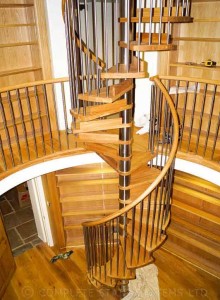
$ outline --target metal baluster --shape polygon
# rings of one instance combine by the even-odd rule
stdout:
[[[106,74],[108,71],[108,40],[107,23],[107,0],[105,0],[104,3],[104,21],[105,19],[104,26],[104,38],[105,52],[105,56],[106,70]],[[110,96],[109,95],[108,79],[106,79],[106,97]]]
[[[55,118],[56,126],[58,133],[58,138],[59,148],[61,151],[61,142],[60,133],[58,119],[58,113],[56,100],[55,89],[55,85],[53,82],[52,86],[53,100],[53,105],[55,113]]]
[[[11,92],[9,91],[7,91],[7,99],[9,107],[11,119],[12,120],[12,124],[15,136],[15,139],[16,143],[19,156],[19,160],[22,164],[23,162],[23,160],[21,152],[21,148],[20,144],[19,137],[18,133],[15,119],[14,110],[12,105],[11,96]]]
[[[182,6],[182,16],[186,15],[185,14],[185,0],[181,0],[183,1]]]
[[[130,257],[130,264],[132,265],[133,256],[134,250],[134,240],[135,224],[135,218],[136,212],[136,208],[135,205],[132,209],[132,223],[131,238],[131,242]]]
[[[43,125],[41,116],[41,112],[39,102],[39,97],[37,89],[37,86],[34,86],[34,92],[36,103],[37,114],[39,122],[41,136],[41,140],[44,153],[44,155],[46,155],[46,151],[45,144],[46,146],[44,135]]]
[[[115,16],[116,20],[115,24],[118,24],[116,25],[115,34],[115,48],[116,46],[115,53],[115,59],[117,73],[119,70],[119,51],[118,46],[119,36],[119,32],[118,27],[119,29],[118,20],[119,16],[118,9],[118,0],[116,0],[115,7]]]
[[[87,0],[84,0],[85,8],[85,22],[86,38],[86,44],[88,51],[87,49],[86,62],[87,78],[87,91],[89,95],[91,92],[91,82],[90,75],[91,77],[90,61],[89,46],[90,48],[89,37],[89,32],[88,27],[89,29],[88,18],[88,5]]]
[[[188,91],[189,81],[186,81],[185,91],[184,104],[182,112],[182,118],[183,116],[182,123],[182,127],[181,134],[180,138],[179,147],[181,150],[183,137],[184,132],[185,120],[186,115],[186,111],[188,99]]]
[[[11,146],[12,144],[10,135],[7,125],[7,123],[5,111],[2,99],[2,96],[0,92],[0,112],[3,123],[3,125],[6,137],[7,145],[9,149],[12,165],[15,166],[14,156],[13,155],[12,146]],[[6,168],[7,170],[7,166],[6,164]]]
[[[27,87],[25,89],[26,100],[28,111],[29,117],[30,115],[30,121],[29,119],[30,123],[32,132],[34,141],[34,146],[35,152],[37,156],[38,157],[39,157],[38,154],[37,144],[35,130],[33,119],[31,107],[30,100],[29,91]]]
[[[179,16],[179,0],[177,0],[176,9],[176,16]]]
[[[119,226],[119,218],[118,216],[116,220],[117,232],[116,245],[116,249],[117,261],[116,259],[117,263],[117,267],[116,265],[117,269],[117,276],[119,273],[119,244],[120,246],[119,231],[120,229],[119,228],[120,224]]]
[[[1,160],[3,163],[3,170],[6,171],[7,170],[7,166],[4,152],[3,147],[3,145],[1,135],[0,136],[0,146]]]
[[[167,178],[166,187],[166,197],[165,201],[166,205],[165,214],[165,223],[167,219],[170,212],[171,204],[170,202],[171,192],[173,178],[173,174],[174,166],[175,162],[173,162],[169,169]]]
[[[198,150],[200,137],[202,127],[202,123],[203,119],[204,111],[206,100],[207,88],[207,84],[205,84],[204,89],[203,97],[201,105],[201,108],[199,120],[199,126],[197,135],[196,146],[195,153],[198,154]]]
[[[197,94],[198,82],[196,82],[195,85],[195,89],[193,99],[192,110],[190,123],[189,132],[188,143],[187,152],[189,151],[191,139],[193,127],[194,119],[195,110],[196,106]]]
[[[161,234],[162,224],[162,218],[164,210],[164,203],[163,199],[164,193],[164,182],[165,178],[164,176],[160,183],[159,201],[158,216],[156,227],[156,241],[155,241],[157,244],[158,240],[158,236],[162,235]]]
[[[26,148],[28,156],[28,160],[30,160],[30,153],[28,143],[26,127],[24,121],[24,117],[22,107],[20,96],[20,92],[19,89],[16,89],[16,95],[18,106],[20,116],[21,120],[21,125],[24,137],[25,143]]]
[[[68,68],[70,80],[70,88],[71,100],[72,108],[76,108],[77,107],[76,102],[76,98],[74,80],[74,66],[72,54],[72,45],[73,41],[72,40],[72,36],[70,22],[71,17],[70,12],[70,1],[68,0],[66,1],[65,10],[65,24],[66,40],[67,46],[68,64]]]
[[[127,0],[127,29],[126,27],[127,31],[126,36],[127,37],[127,41],[126,56],[126,66],[127,72],[129,72],[130,66],[130,0]]]
[[[98,37],[97,26],[98,28],[97,19],[97,2],[96,0],[92,0],[93,8],[93,19],[94,23],[93,28],[93,34],[95,47],[96,65],[96,82],[97,96],[99,95],[100,91],[99,82],[98,73],[99,69],[98,52]]]
[[[80,6],[80,1],[78,0],[77,3],[77,17],[78,15],[77,22],[77,26],[79,30],[79,45],[80,49],[79,53],[80,59],[80,74],[78,74],[79,79],[81,75],[82,78],[81,83],[82,91],[83,95],[85,93],[84,78],[84,72],[83,59],[82,42],[82,28],[81,23]],[[85,101],[82,101],[83,109],[84,112],[85,110]],[[80,110],[80,107],[79,108]]]
[[[162,32],[162,23],[163,9],[163,5],[162,1],[164,0],[160,0],[160,12],[159,27],[159,33],[158,44],[160,45],[162,41],[161,34],[162,36],[161,30]]]
[[[217,89],[217,85],[214,85],[212,98],[211,105],[209,113],[209,117],[206,133],[206,137],[204,146],[203,157],[204,157],[206,152],[209,138],[210,134],[211,125],[213,113],[215,101],[215,98]]]
[[[146,251],[147,246],[149,246],[148,236],[149,230],[149,224],[150,210],[152,194],[152,191],[144,200],[147,204],[147,211],[145,221],[145,232],[144,247],[145,251],[144,252],[144,259],[146,258],[147,250]]]
[[[152,43],[152,25],[153,11],[153,0],[150,0],[150,16],[149,31],[149,45],[153,44]]]
[[[150,238],[150,247],[152,247],[154,236],[155,219],[156,215],[157,201],[158,190],[158,186],[157,186],[154,191],[155,195],[154,194],[153,206],[152,221],[151,231]]]
[[[156,154],[155,152],[156,158],[156,166],[158,166],[159,147],[160,141],[160,133],[161,129],[162,115],[161,117],[162,112],[162,108],[163,98],[162,93],[158,93],[158,89],[156,90],[158,95],[159,96],[156,96],[157,101],[158,105],[158,113],[156,119],[155,118],[156,124],[156,135],[157,139],[156,140]]]
[[[215,133],[213,146],[212,149],[211,160],[213,160],[215,152],[217,141],[219,140],[219,136],[220,122],[220,115],[219,113],[218,119],[217,126],[216,124],[216,129]]]
[[[50,143],[52,152],[54,152],[54,146],[52,132],[51,122],[49,112],[48,102],[47,95],[47,91],[46,86],[44,83],[42,86],[43,93],[43,97],[44,105],[47,117],[47,123],[49,131]]]
[[[139,7],[138,22],[138,72],[140,72],[140,52],[139,48],[140,50],[141,38],[141,16],[142,4],[141,6],[142,0],[139,0]]]
[[[143,217],[143,213],[144,201],[141,201],[140,206],[140,212],[139,221],[138,236],[138,249],[137,258],[137,262],[139,262],[140,254],[141,246],[142,230]]]
[[[64,117],[65,126],[65,130],[67,145],[67,146],[69,150],[69,146],[68,131],[68,126],[67,111],[66,102],[65,91],[64,82],[61,82],[61,86],[62,100],[63,105]]]
[[[73,51],[73,71],[74,69],[73,76],[75,89],[75,98],[78,111],[78,113],[80,109],[78,96],[79,92],[79,88],[78,79],[79,71],[78,66],[76,49],[77,45],[76,40],[78,37],[76,36],[75,19],[76,19],[75,14],[75,8],[73,4],[74,3],[73,1],[71,8],[72,23],[71,21],[72,29],[72,35],[71,35],[73,39],[72,47],[71,51]]]

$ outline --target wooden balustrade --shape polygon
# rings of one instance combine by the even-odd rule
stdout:
[[[71,132],[71,126],[72,118],[69,118],[69,111],[71,107],[70,100],[69,83],[68,78],[61,78],[52,80],[42,81],[4,88],[0,88],[0,144],[1,166],[1,172],[3,172],[32,161],[63,151],[67,151],[77,146],[70,140],[69,135]]]
[[[132,173],[130,186],[125,189],[131,189],[130,204],[111,215],[103,218],[97,221],[87,222],[83,223],[89,280],[95,285],[102,284],[112,287],[116,286],[119,280],[130,280],[135,278],[135,269],[146,265],[152,262],[152,254],[164,241],[166,237],[165,231],[170,219],[170,199],[173,173],[174,159],[178,144],[179,132],[178,120],[173,102],[165,88],[158,78],[154,78],[155,84],[161,90],[153,89],[154,97],[151,107],[151,125],[149,137],[149,148],[154,158],[148,161],[148,170],[142,171],[142,182],[136,179],[137,173],[140,176],[139,170]]]
[[[198,161],[213,168],[219,168],[220,158],[220,81],[195,78],[191,78],[171,76],[160,76],[161,81],[163,82],[174,102],[178,115],[180,123],[180,136],[178,152],[178,156],[190,160]]]

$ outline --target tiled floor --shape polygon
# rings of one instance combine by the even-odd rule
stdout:
[[[8,192],[0,197],[0,209],[2,213],[5,227],[11,247],[14,257],[33,247],[41,242],[37,235],[37,231],[34,219],[32,208],[30,203],[24,207],[20,207],[17,193],[16,189],[13,189]]]

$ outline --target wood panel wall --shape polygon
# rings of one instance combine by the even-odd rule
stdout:
[[[0,0],[0,61],[0,87],[3,87],[38,80],[51,78],[51,69],[46,24],[44,0],[16,0]]]
[[[159,73],[165,75],[175,75],[193,77],[201,78],[218,79],[220,75],[220,5],[220,1],[201,1],[197,0],[192,2],[191,14],[194,19],[194,23],[180,24],[176,24],[175,29],[173,33],[174,39],[177,45],[177,51],[166,52],[159,54]],[[208,59],[210,59],[217,62],[217,66],[212,68],[206,67],[201,63]]]

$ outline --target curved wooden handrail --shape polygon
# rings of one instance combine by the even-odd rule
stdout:
[[[161,80],[176,80],[180,81],[197,82],[206,84],[219,85],[220,85],[220,80],[216,80],[200,78],[190,77],[173,76],[165,75],[160,75],[157,77]]]
[[[160,89],[165,97],[171,111],[171,112],[173,119],[173,127],[174,129],[173,142],[169,157],[163,169],[159,175],[153,183],[135,200],[131,203],[125,207],[112,214],[97,221],[86,222],[82,223],[82,226],[86,227],[90,227],[97,226],[110,221],[129,211],[131,209],[137,205],[152,192],[161,181],[167,172],[171,165],[175,157],[178,145],[179,131],[179,123],[176,111],[172,100],[167,90],[160,80],[158,76],[154,76],[156,77],[151,78]]]
[[[17,85],[9,86],[3,87],[5,88],[0,88],[0,93],[6,92],[19,89],[32,87],[40,85],[49,84],[65,82],[67,82],[69,81],[69,77],[61,77],[63,78],[58,78],[42,80],[38,81],[30,82]]]

